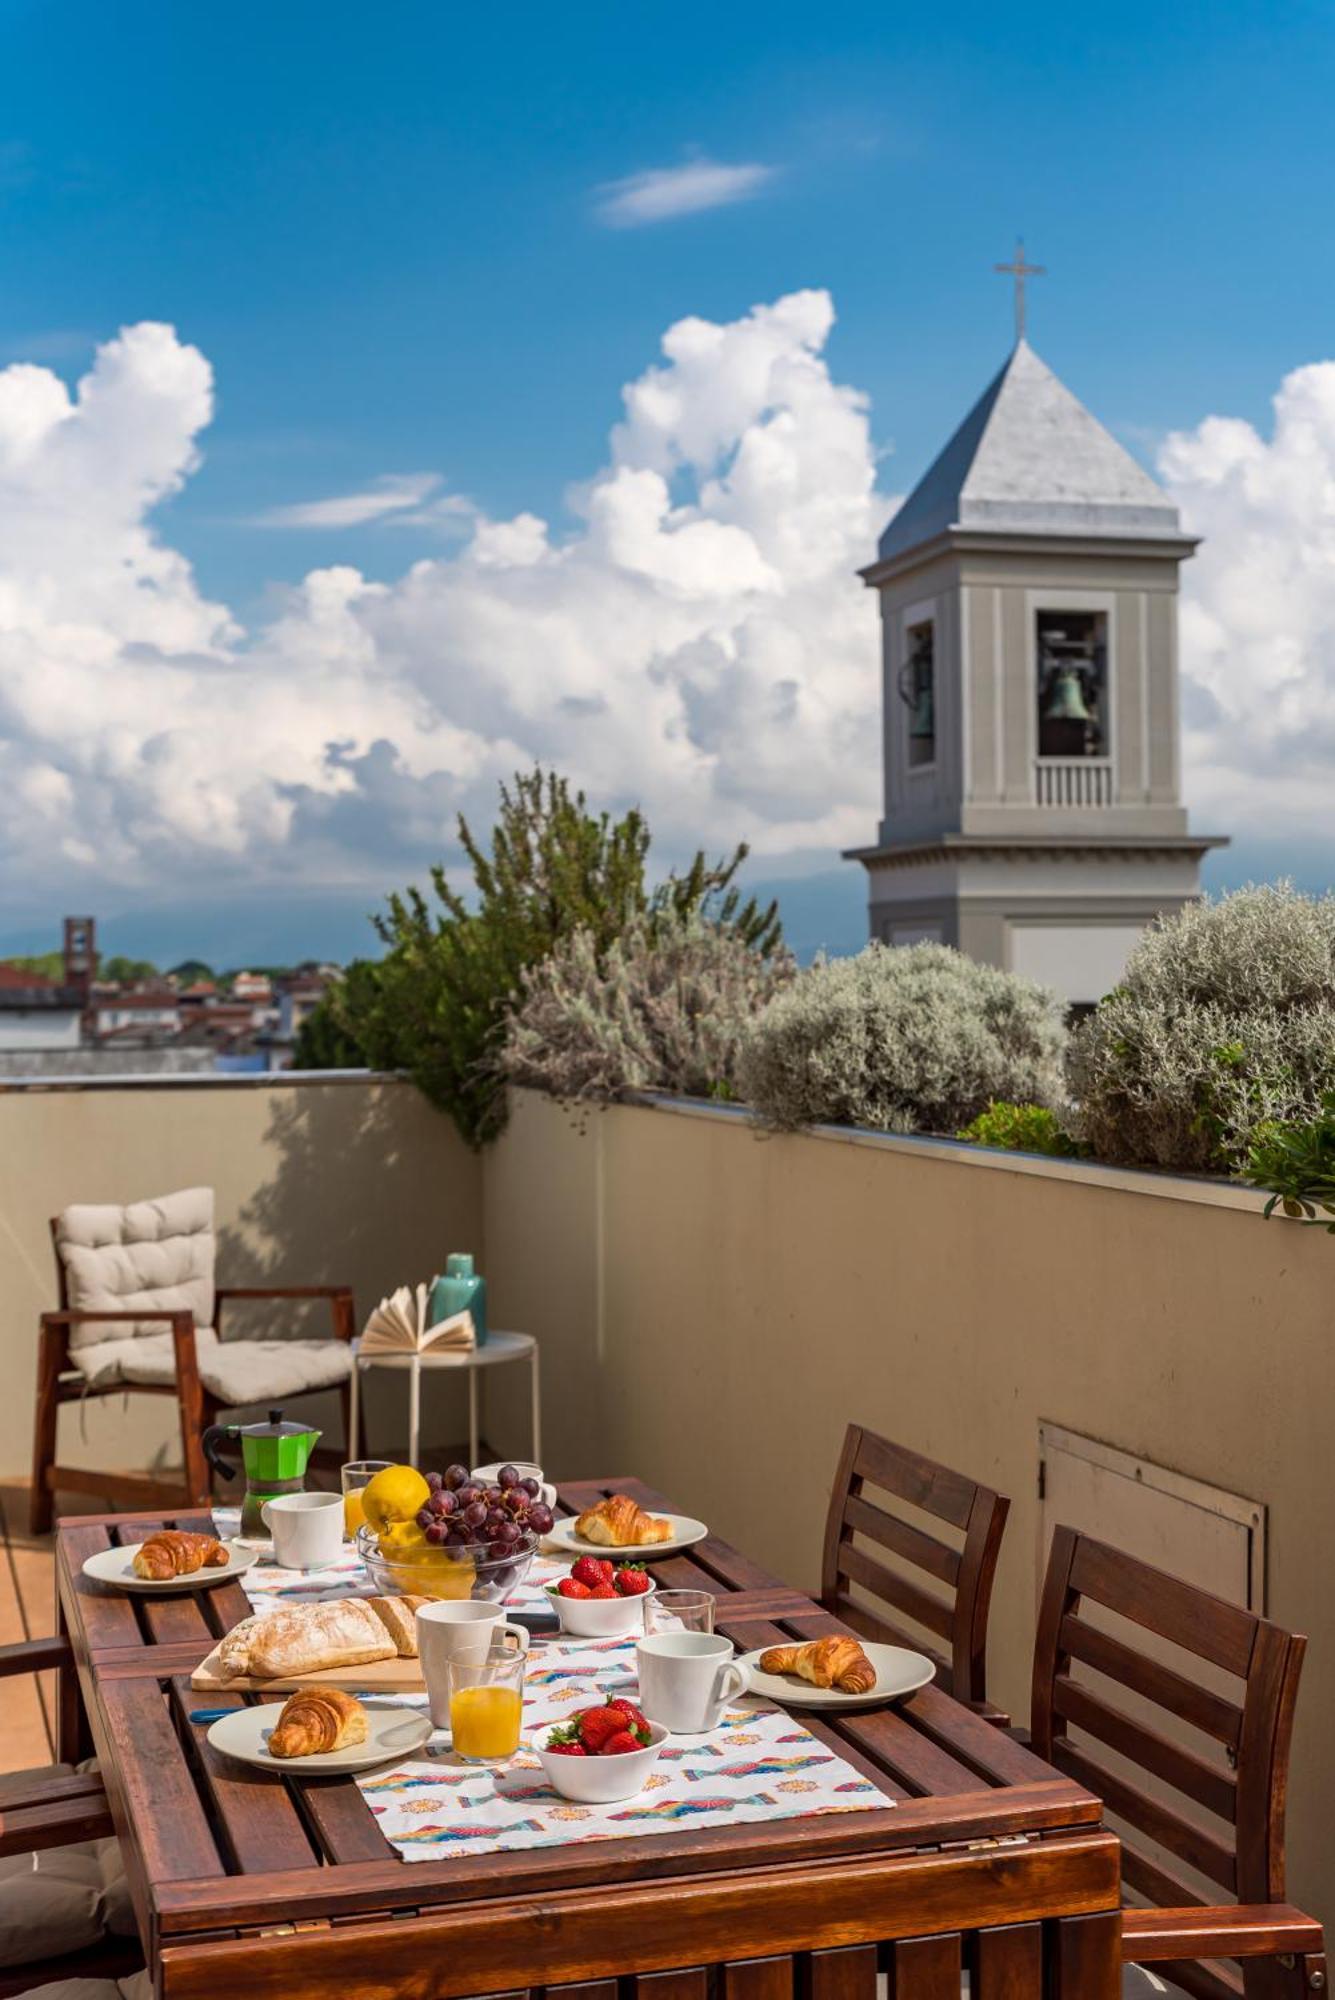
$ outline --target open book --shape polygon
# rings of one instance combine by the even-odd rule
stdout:
[[[476,1332],[471,1313],[465,1310],[428,1326],[426,1321],[433,1284],[421,1283],[414,1288],[402,1286],[372,1311],[361,1336],[360,1353],[386,1352],[471,1351],[476,1347]]]

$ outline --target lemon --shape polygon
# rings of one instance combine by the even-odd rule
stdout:
[[[414,1523],[416,1514],[430,1499],[430,1489],[423,1475],[410,1465],[392,1465],[376,1473],[362,1493],[363,1510],[368,1524],[381,1535],[390,1525]]]

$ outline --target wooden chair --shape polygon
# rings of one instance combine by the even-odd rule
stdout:
[[[115,1831],[101,1779],[94,1771],[70,1768],[86,1747],[82,1739],[72,1652],[65,1638],[51,1637],[0,1646],[0,1680],[53,1669],[60,1673],[58,1752],[63,1762],[27,1771],[0,1775],[0,1862],[20,1855],[35,1863],[40,1852],[111,1839]],[[138,1937],[105,1933],[99,1942],[18,1963],[0,1962],[0,2000],[64,1978],[114,1978],[133,1971],[143,1962]],[[27,1869],[0,1882],[5,1933],[25,1932],[33,1914],[24,1898],[31,1888],[31,1872]],[[57,1881],[42,1917],[50,1926],[61,1890]],[[19,1897],[18,1907],[10,1906],[11,1895]]]
[[[243,1406],[211,1392],[200,1373],[195,1323],[190,1311],[75,1311],[70,1308],[68,1274],[59,1250],[58,1217],[49,1222],[55,1255],[60,1308],[41,1315],[29,1524],[34,1535],[50,1531],[55,1493],[59,1489],[111,1495],[119,1507],[138,1509],[208,1504],[211,1476],[202,1452],[202,1432],[225,1409]],[[65,1404],[128,1394],[174,1397],[179,1407],[183,1475],[177,1480],[64,1466],[55,1463],[60,1406]],[[113,1381],[92,1387],[71,1362],[70,1329],[96,1323],[141,1325],[160,1320],[172,1336],[175,1363],[171,1379],[158,1382]],[[238,1301],[325,1300],[330,1304],[333,1340],[350,1343],[356,1332],[354,1297],[349,1286],[217,1287],[211,1331],[221,1335],[225,1306]],[[296,1376],[285,1387],[280,1378],[266,1383],[243,1403],[265,1404],[315,1391]],[[338,1384],[344,1440],[350,1436],[350,1369]],[[338,1452],[315,1456],[338,1464]]]
[[[990,1598],[1010,1500],[954,1471],[855,1424],[848,1425],[827,1516],[820,1602],[834,1615],[872,1641],[914,1647],[935,1660],[940,1684],[961,1701],[986,1707],[986,1646]],[[907,1504],[963,1533],[961,1548],[925,1532],[882,1505],[884,1495]],[[856,1534],[945,1589],[928,1588],[853,1542]],[[904,1617],[947,1645],[948,1658],[900,1625]]]
[[[1285,1905],[1284,1818],[1294,1706],[1306,1639],[1065,1526],[1053,1538],[1039,1618],[1034,1664],[1031,1739],[1035,1752],[1102,1798],[1123,1827],[1123,1887],[1154,1908],[1126,1908],[1122,1955],[1127,1964],[1152,1965],[1184,1993],[1210,2000],[1241,1994],[1279,2000],[1324,1990],[1326,1975],[1320,1926]],[[1183,1664],[1171,1667],[1088,1615],[1097,1606],[1180,1650]],[[1117,1688],[1149,1703],[1208,1739],[1210,1747],[1190,1748],[1120,1704]],[[1204,1662],[1240,1684],[1236,1698],[1215,1691],[1189,1662]],[[1178,1865],[1226,1892],[1222,1905],[1173,1872]],[[1125,1773],[1128,1765],[1158,1781],[1159,1791],[1147,1790]],[[1204,1959],[1244,1961],[1243,1969],[1202,1963]]]

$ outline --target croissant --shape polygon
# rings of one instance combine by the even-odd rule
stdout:
[[[817,1687],[855,1694],[870,1692],[876,1685],[875,1669],[856,1639],[846,1635],[832,1635],[809,1643],[770,1648],[761,1655],[759,1666],[764,1673],[793,1673]]]
[[[192,1574],[205,1567],[224,1567],[229,1561],[228,1552],[215,1536],[187,1531],[162,1530],[150,1535],[136,1551],[131,1566],[134,1574],[147,1580],[163,1581],[178,1575]]]
[[[614,1493],[580,1515],[575,1523],[576,1533],[585,1540],[600,1546],[619,1547],[647,1545],[670,1539],[672,1530],[670,1521],[648,1515],[631,1496]]]
[[[365,1708],[355,1696],[333,1687],[315,1686],[289,1696],[268,1739],[268,1750],[273,1757],[292,1758],[338,1750],[367,1741],[368,1726]]]

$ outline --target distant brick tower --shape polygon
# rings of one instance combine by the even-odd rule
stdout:
[[[65,917],[63,925],[64,984],[79,991],[86,1003],[97,969],[98,956],[96,946],[95,918],[89,917]]]
[[[1165,493],[1046,367],[1020,335],[1009,359],[887,527],[864,580],[879,593],[882,618],[884,811],[876,845],[849,853],[868,870],[871,936],[892,944],[933,938],[1056,987],[1072,1004],[1095,1001],[1115,984],[1145,923],[1199,895],[1200,859],[1224,838],[1190,833],[1180,796],[1177,634],[1178,565],[1196,549]]]

